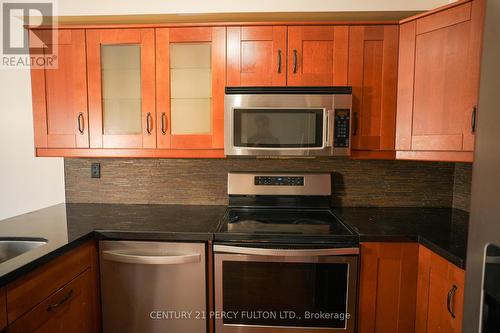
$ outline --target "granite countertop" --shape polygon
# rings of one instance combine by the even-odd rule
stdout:
[[[204,241],[213,240],[219,223],[225,212],[227,206],[175,205],[86,204],[61,204],[0,221],[0,239],[11,237],[33,237],[46,239],[48,243],[0,264],[0,286],[4,285],[86,241],[92,239],[181,241]],[[460,210],[443,208],[336,208],[332,211],[346,224],[359,235],[359,241],[417,241],[460,267],[465,268],[466,245],[469,213]]]
[[[0,264],[0,286],[4,285],[86,241],[95,237],[99,239],[195,241],[210,241],[227,206],[175,205],[135,205],[113,204],[60,204],[54,206],[0,221],[0,239],[12,237],[31,237],[47,239],[48,243],[34,249]]]
[[[417,241],[461,268],[465,268],[468,229],[469,213],[458,209],[444,208],[337,208],[333,209],[334,213],[345,223],[358,233],[360,242],[378,241],[383,242],[400,242]]]

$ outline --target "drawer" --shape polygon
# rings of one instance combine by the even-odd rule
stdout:
[[[58,333],[70,332],[74,333],[85,332],[92,332],[93,323],[92,316],[91,275],[91,269],[87,269],[73,280],[47,298],[30,311],[22,316],[10,325],[8,329],[9,333],[37,332]]]
[[[26,276],[22,277],[7,285],[6,289],[7,299],[7,317],[9,325],[22,315],[27,312],[38,304],[77,276],[91,266],[92,254],[92,244],[87,243],[75,249],[30,272]]]

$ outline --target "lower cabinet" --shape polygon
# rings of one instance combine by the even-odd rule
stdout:
[[[414,243],[361,243],[361,260],[359,298],[358,333],[397,333],[408,333],[414,331],[417,276],[418,250],[418,244]]]
[[[72,332],[77,333],[82,332],[100,332],[100,303],[99,299],[97,249],[95,242],[89,242],[38,268],[6,286],[6,294],[7,332],[40,332],[55,333]]]
[[[412,333],[457,333],[461,332],[462,318],[463,311],[464,271],[423,246],[416,243],[362,243],[361,246],[358,329],[358,333],[386,333],[391,332]]]
[[[420,245],[419,258],[419,265],[417,292],[417,306],[415,332],[420,333],[430,332],[455,333],[461,332],[463,310],[464,290],[464,282],[465,272],[443,258],[424,247]]]

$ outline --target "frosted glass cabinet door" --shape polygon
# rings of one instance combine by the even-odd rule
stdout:
[[[154,87],[155,78],[154,67],[154,29],[98,29],[87,31],[87,46],[89,89],[89,104],[91,127],[91,148],[156,148],[156,129],[154,124],[156,117],[154,99],[155,94]]]
[[[225,81],[225,27],[203,27],[201,28],[164,28],[156,30],[157,110],[157,146],[161,148],[182,149],[223,149],[223,105]]]

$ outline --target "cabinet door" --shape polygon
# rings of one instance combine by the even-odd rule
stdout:
[[[350,26],[349,57],[349,84],[353,89],[353,118],[352,149],[357,150],[394,151],[396,116],[397,77],[398,45],[399,28],[395,24],[385,26]]]
[[[412,243],[361,243],[361,261],[358,327],[359,333],[375,333],[398,332],[402,333],[413,332],[414,328],[418,253],[418,244]]]
[[[343,85],[347,85],[348,59],[348,48],[349,28],[346,26],[290,26],[288,29],[288,62],[287,81],[289,86],[320,86]]]
[[[465,272],[441,257],[420,245],[419,253],[416,322],[415,333],[437,332],[446,333],[457,333],[461,332],[463,310],[464,282]]]
[[[91,289],[91,272],[89,268],[87,270],[43,301],[38,305],[9,326],[8,333],[21,333],[25,332],[42,333],[63,333],[67,332],[82,333],[92,332],[95,327],[92,305],[92,297],[93,293]]]
[[[254,26],[250,27],[227,27],[227,86],[286,86],[286,40],[287,30],[286,26]]]
[[[90,144],[92,148],[156,148],[156,129],[154,123],[156,118],[155,107],[155,70],[154,29],[95,29],[87,31],[87,50],[90,127]]]
[[[5,288],[0,288],[0,331],[4,329],[7,325],[7,316],[6,301],[6,297]]]
[[[473,151],[475,106],[477,102],[478,92],[484,4],[482,0],[476,0],[403,24],[401,29],[399,75],[397,135],[396,145],[398,150],[429,151]]]
[[[51,32],[56,35],[54,39],[57,50],[57,65],[52,70],[51,67],[43,68],[32,67],[31,72],[35,138],[35,147],[40,148],[89,148],[89,142],[87,100],[86,63],[85,52],[85,33],[81,28],[74,30],[55,30]],[[49,31],[43,30],[36,33],[42,40]],[[30,41],[34,43],[33,32],[30,32]],[[47,36],[46,44],[50,43]]]
[[[223,134],[224,98],[226,58],[226,29],[222,27],[198,27],[196,28],[164,28],[156,30],[157,111],[158,147],[174,149],[223,149]]]

